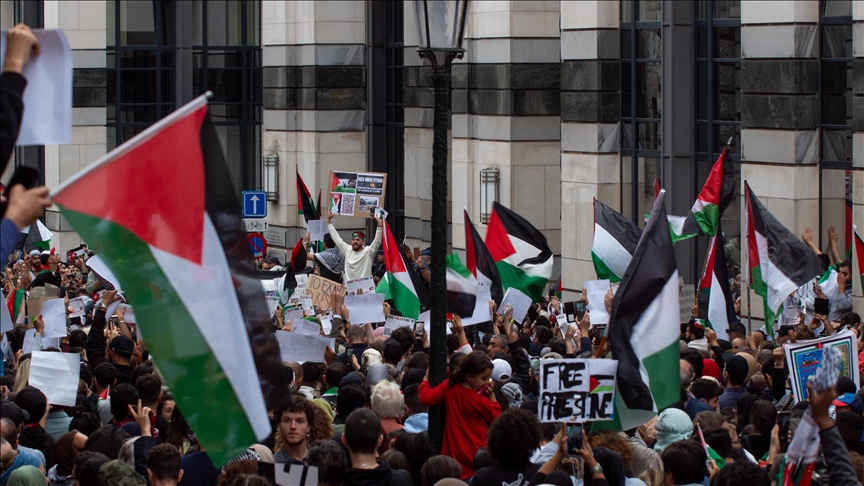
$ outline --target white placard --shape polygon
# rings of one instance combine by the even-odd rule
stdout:
[[[605,421],[613,419],[617,366],[617,360],[595,359],[556,359],[554,360],[541,360],[539,373],[540,381],[540,391],[538,409],[538,417],[542,423]]]
[[[324,234],[329,234],[328,225],[327,220],[312,220],[307,223],[311,241],[323,241]]]
[[[42,340],[40,336],[35,336],[36,331],[35,328],[29,328],[25,333],[23,341],[22,349],[24,354],[32,353],[34,351],[40,351],[42,348]]]
[[[383,306],[385,294],[377,293],[371,293],[359,295],[346,295],[344,304],[348,309],[350,322],[354,325],[369,323],[383,322],[385,318]]]
[[[283,317],[283,323],[287,323],[291,319],[293,327],[297,327],[300,320],[302,320],[304,316],[302,308],[294,306],[295,307],[289,307],[284,310]]]
[[[415,320],[410,318],[399,316],[395,316],[389,315],[386,316],[385,325],[383,333],[384,336],[389,336],[396,329],[400,327],[409,327],[413,331]]]
[[[31,359],[29,379],[29,384],[38,389],[46,395],[49,404],[67,406],[75,406],[76,402],[80,371],[80,354],[34,351]]]
[[[106,282],[114,287],[119,293],[122,289],[119,281],[110,269],[98,255],[95,255],[87,260],[87,265],[91,270],[95,272],[103,284]]]
[[[82,296],[70,300],[68,305],[74,309],[69,315],[70,318],[72,318],[84,316],[86,309],[86,297]]]
[[[308,274],[296,274],[295,276],[295,280],[297,284],[297,288],[296,286],[297,291],[305,290],[307,285],[308,279]]]
[[[300,295],[301,306],[305,315],[310,316],[315,315],[315,312],[313,302],[311,296],[304,294]]]
[[[481,286],[481,289],[477,295],[475,307],[473,315],[468,318],[463,318],[462,323],[465,327],[481,323],[492,321],[492,316],[489,310],[489,301],[492,300],[491,292],[479,283],[477,284]]]
[[[137,324],[137,319],[134,313],[132,306],[131,306],[127,304],[125,306],[124,304],[125,310],[124,318],[127,323]]]
[[[499,307],[498,312],[503,315],[505,306],[509,304],[513,309],[512,319],[517,322],[521,323],[530,307],[532,303],[532,298],[519,290],[511,287],[506,292]]]
[[[307,335],[294,332],[283,331],[279,330],[276,334],[280,349],[280,355],[283,362],[295,362],[302,363],[307,361],[316,362],[323,362],[326,348],[329,344],[329,339],[323,337]]]
[[[295,332],[308,335],[319,336],[322,327],[315,322],[302,318],[298,321],[293,321],[293,325],[295,328]]]
[[[331,333],[332,329],[332,318],[329,316],[320,316],[319,318],[321,322],[321,326],[323,329],[325,333],[325,335],[329,335]]]
[[[275,313],[279,304],[279,298],[275,291],[266,291],[265,294],[269,315],[271,316],[275,315]]]
[[[279,486],[317,486],[318,482],[318,467],[312,466],[281,464],[277,464],[275,468],[274,481]]]
[[[590,321],[592,327],[599,324],[608,324],[610,316],[606,308],[604,299],[606,294],[610,288],[610,281],[606,279],[604,280],[595,280],[585,281],[583,285],[588,299],[587,308],[590,314]]]
[[[561,314],[556,316],[556,320],[560,331],[561,331],[562,335],[566,335],[568,329],[570,324],[568,323],[567,318],[565,314]]]
[[[69,144],[72,140],[72,107],[73,61],[70,46],[63,32],[55,29],[47,30],[33,29],[33,33],[39,41],[39,54],[30,58],[29,62],[23,66],[22,75],[28,82],[23,94],[24,109],[16,145],[40,145]],[[4,62],[7,39],[7,30],[0,33],[0,66]]]
[[[346,282],[348,294],[358,294],[358,291],[362,291],[362,294],[370,294],[375,292],[375,288],[374,279],[371,275],[367,277],[363,277],[358,279],[350,280]]]
[[[43,302],[41,312],[44,324],[43,334],[43,338],[61,338],[67,336],[65,305],[64,299],[53,299]]]

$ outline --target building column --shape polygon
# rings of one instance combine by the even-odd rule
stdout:
[[[852,212],[853,224],[857,225],[859,234],[864,235],[864,2],[852,1],[853,27],[853,54],[855,58],[853,62],[853,147],[852,154],[853,168],[851,176],[852,188]],[[858,260],[853,262],[853,308],[859,315],[864,313],[864,289],[862,289],[861,280],[857,274]],[[854,258],[861,259],[862,254]]]
[[[351,1],[308,2],[304,1],[262,2],[263,100],[262,154],[270,153],[275,141],[280,159],[279,202],[268,204],[268,218],[271,230],[266,234],[268,245],[276,250],[275,256],[284,258],[283,250],[290,249],[305,232],[305,222],[297,213],[296,170],[300,174],[314,198],[321,188],[323,212],[326,216],[329,171],[333,170],[366,171],[366,92],[365,44],[366,40],[365,2]],[[366,219],[338,216],[335,225],[343,232],[366,228]]]
[[[819,108],[817,23],[819,14],[819,2],[785,0],[769,2],[743,1],[741,6],[742,80],[741,120],[742,194],[745,180],[770,212],[794,234],[801,235],[806,227],[819,228],[819,179],[818,152]],[[762,319],[764,306],[755,292],[747,292],[741,306],[746,309],[746,296],[751,297],[750,310],[754,318]],[[742,217],[742,234],[746,231]]]
[[[561,41],[560,45],[561,71],[561,253],[563,284],[566,291],[581,291],[583,281],[596,278],[591,256],[593,240],[593,198],[597,199],[620,212],[621,192],[621,168],[619,152],[620,122],[619,6],[619,2],[567,2],[560,3],[561,21]]]
[[[498,201],[526,218],[544,234],[554,255],[561,254],[560,169],[561,74],[559,25],[561,1],[541,1],[478,2],[472,3],[466,38],[466,60],[454,65],[452,140],[452,244],[455,249],[465,249],[465,230],[462,212],[464,207],[482,235],[486,232],[481,220],[481,203],[480,170],[495,167],[499,170]],[[560,258],[555,258],[554,280],[560,273]]]
[[[47,0],[44,4],[44,24],[46,29],[62,29],[72,49],[73,61],[73,75],[72,142],[67,145],[45,145],[45,184],[51,188],[56,187],[103,156],[107,153],[106,103],[106,39],[107,17],[105,1]],[[61,255],[81,244],[81,239],[61,215],[57,206],[52,206],[45,214],[45,225],[55,235],[51,243]]]

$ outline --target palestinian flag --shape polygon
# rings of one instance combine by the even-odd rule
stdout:
[[[762,204],[745,181],[745,207],[747,262],[749,270],[747,273],[749,286],[763,299],[765,318],[765,325],[769,336],[773,336],[773,325],[786,297],[802,285],[820,275],[821,265],[815,253],[782,225]]]
[[[858,233],[857,229],[857,225],[853,225],[853,242],[858,263],[858,272],[861,280],[862,290],[864,292],[864,241]],[[851,262],[851,257],[847,259]]]
[[[473,314],[476,306],[477,294],[479,287],[476,279],[466,267],[462,263],[457,254],[452,253],[447,256],[446,278],[447,288],[447,312],[458,315],[463,318],[470,318]]]
[[[589,392],[592,394],[608,392],[612,392],[614,388],[615,377],[610,375],[589,376]]]
[[[308,221],[320,219],[320,215],[311,194],[300,175],[298,170],[296,173],[297,195],[297,200],[298,214],[303,215],[308,226]],[[320,199],[320,192],[319,194],[319,201]]]
[[[25,292],[21,289],[14,289],[12,294],[6,296],[1,288],[0,290],[0,299],[3,299],[4,308],[0,310],[0,333],[4,333],[13,330],[14,324],[19,316],[22,304],[24,301]]]
[[[485,243],[498,269],[503,289],[515,288],[532,298],[534,302],[541,301],[552,272],[553,257],[545,236],[525,219],[496,201],[489,221]]]
[[[594,238],[592,248],[592,259],[598,279],[608,279],[613,283],[620,282],[630,262],[635,251],[642,232],[634,223],[594,198]]]
[[[426,289],[416,281],[416,274],[410,267],[400,250],[386,220],[383,224],[383,237],[382,242],[385,264],[387,272],[376,288],[376,293],[385,293],[385,300],[393,300],[393,306],[401,312],[403,316],[417,320],[421,310],[421,297],[418,293],[418,288],[422,288],[421,292]]]
[[[465,229],[466,266],[476,279],[489,289],[492,298],[499,306],[503,298],[504,293],[498,269],[488,249],[468,216],[467,210],[463,209]]]
[[[682,221],[678,220],[674,225],[670,220],[673,243],[685,239],[698,235],[705,235],[712,236],[716,234],[720,218],[725,210],[734,199],[735,171],[732,160],[726,156],[730,145],[726,144],[713,167],[688,216]]]
[[[553,284],[553,285],[550,289],[550,290],[554,290],[555,296],[560,300],[562,299],[563,289],[563,275],[558,277],[560,278]]]
[[[295,245],[292,250],[290,262],[286,262],[286,267],[292,269],[292,272],[299,272],[306,268],[307,264],[307,253],[302,237]]]
[[[609,422],[596,422],[593,426],[607,429],[626,430],[642,424],[651,419],[659,411],[680,399],[679,381],[669,377],[676,377],[679,370],[679,301],[678,274],[664,207],[665,191],[662,191],[656,200],[640,241],[613,300],[608,336],[613,355],[618,361],[614,420]]]
[[[710,328],[714,330],[719,338],[726,339],[729,325],[737,320],[729,288],[724,248],[719,238],[720,233],[718,224],[718,234],[711,238],[705,265],[699,285],[699,289],[708,299],[708,316],[707,323]]]
[[[22,231],[16,248],[28,252],[34,249],[38,249],[44,251],[50,250],[53,237],[53,233],[45,227],[42,221],[38,220]]]
[[[277,343],[274,338],[261,282],[249,261],[241,261],[243,236],[238,200],[208,110],[207,95],[202,95],[120,146],[54,190],[51,197],[77,233],[99,255],[121,284],[128,302],[132,304],[150,354],[193,431],[217,468],[272,432],[266,410],[289,397]]]

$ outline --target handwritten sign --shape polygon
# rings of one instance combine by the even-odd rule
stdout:
[[[322,310],[326,310],[330,309],[331,299],[331,295],[342,289],[342,285],[330,280],[313,274],[309,274],[306,286],[307,294],[311,296],[312,300],[314,306]]]
[[[606,421],[614,419],[615,383],[618,360],[564,359],[540,361],[540,383],[539,418],[541,422],[548,423],[598,421]]]

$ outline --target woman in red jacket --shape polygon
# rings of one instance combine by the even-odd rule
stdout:
[[[467,479],[473,475],[473,460],[476,452],[485,445],[489,426],[501,413],[501,408],[495,397],[491,381],[492,365],[491,360],[482,352],[476,351],[462,357],[449,378],[432,389],[428,381],[428,373],[419,387],[418,392],[421,403],[428,406],[444,403],[447,415],[443,437],[442,454],[456,459],[462,467],[461,479]]]

